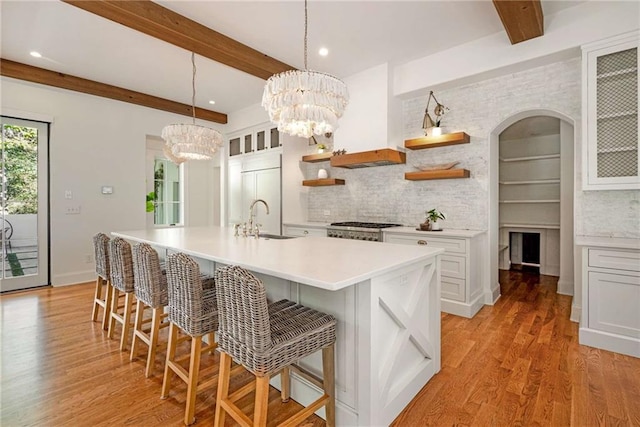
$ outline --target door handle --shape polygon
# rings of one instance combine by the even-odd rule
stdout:
[[[423,240],[418,240],[417,243],[419,245],[427,245],[427,241]]]

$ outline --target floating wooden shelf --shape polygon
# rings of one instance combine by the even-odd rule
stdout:
[[[406,140],[404,146],[406,148],[414,150],[432,148],[451,145],[470,143],[470,136],[463,132],[458,132],[438,136],[424,137]]]
[[[331,167],[337,167],[348,168],[350,169],[377,166],[382,166],[400,164],[406,163],[406,153],[391,149],[380,149],[370,151],[344,154],[331,157]]]
[[[448,169],[446,170],[420,171],[414,172],[409,172],[405,173],[405,180],[415,180],[413,181],[422,180],[450,179],[465,178],[470,178],[470,171],[466,169]]]
[[[327,152],[325,153],[319,153],[307,155],[303,156],[302,159],[303,162],[316,163],[316,162],[329,161],[332,156],[332,152]]]
[[[345,185],[345,180],[343,179],[329,178],[327,179],[322,179],[304,180],[303,182],[303,186],[315,187],[320,186],[344,185]]]

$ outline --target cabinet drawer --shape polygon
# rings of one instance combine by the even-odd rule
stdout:
[[[628,251],[603,249],[589,248],[589,267],[609,268],[618,270],[635,271],[640,271],[640,251]]]
[[[466,297],[465,284],[465,280],[442,276],[441,279],[441,298],[464,302]]]
[[[453,277],[453,278],[464,279],[466,278],[466,259],[465,257],[449,255],[444,254],[441,258],[441,272],[442,276]]]
[[[588,277],[588,324],[589,328],[640,339],[640,311],[638,307],[640,299],[640,277],[606,273],[589,272]]]
[[[299,227],[294,227],[284,226],[284,234],[288,236],[303,237],[311,236],[315,236],[326,237],[326,229],[307,228]]]
[[[386,234],[385,239],[386,242],[393,243],[413,245],[418,244],[425,244],[420,242],[426,242],[426,246],[445,249],[445,253],[451,253],[466,254],[467,249],[466,240],[457,238],[447,238],[424,236]]]

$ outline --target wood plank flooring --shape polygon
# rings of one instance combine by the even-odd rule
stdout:
[[[442,314],[442,370],[429,382],[396,420],[393,426],[499,426],[510,425],[577,426],[605,425],[640,426],[640,359],[577,345],[577,324],[568,321],[571,297],[556,295],[556,278],[503,271],[501,276],[502,296],[494,307],[485,307],[472,319]],[[144,359],[129,362],[129,354],[118,351],[118,341],[108,339],[99,324],[90,321],[93,284],[58,288],[48,288],[2,295],[0,299],[1,331],[0,426],[182,426],[186,387],[175,379],[168,400],[159,400],[164,352],[159,354],[154,377],[144,379]],[[197,425],[212,425],[215,406],[215,387],[198,395],[196,406]],[[274,388],[269,399],[270,425],[275,425],[300,408],[295,402],[281,403]],[[215,374],[218,355],[203,357],[206,374]],[[234,379],[231,389],[247,382],[251,377],[247,373]],[[304,422],[304,426],[324,426],[323,420],[314,416]],[[241,404],[247,414],[252,410],[251,394]]]
[[[493,307],[486,306],[471,320],[447,314],[442,314],[442,369],[421,391],[397,418],[392,426],[506,426],[521,425],[544,426],[640,426],[640,359],[578,345],[578,324],[569,321],[571,297],[556,294],[558,278],[527,273],[501,271],[502,296]]]

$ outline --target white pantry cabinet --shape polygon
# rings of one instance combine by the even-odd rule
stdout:
[[[281,211],[282,199],[281,156],[280,152],[266,152],[258,154],[229,159],[228,166],[228,208],[228,223],[231,227],[235,224],[248,223],[250,218],[249,208],[254,200],[259,199],[266,201],[269,207],[269,214],[266,214],[266,208],[260,203],[254,207],[254,224],[261,224],[261,230],[266,233],[281,234]]]
[[[445,253],[441,257],[441,311],[469,318],[473,317],[484,304],[484,296],[482,282],[482,240],[486,233],[482,231],[460,230],[445,230],[438,232],[430,232],[416,231],[409,227],[397,227],[383,230],[384,242],[409,245],[418,245],[445,249]]]
[[[640,32],[634,31],[625,34],[587,45],[582,47],[583,68],[583,133],[586,139],[586,148],[583,155],[583,190],[593,190],[640,189],[639,155],[639,118],[638,103],[639,59],[638,52]]]
[[[640,248],[640,244],[636,243],[637,248],[620,248],[615,246],[615,242],[606,246],[596,245],[600,242],[586,242],[582,249],[583,277],[582,302],[582,315],[579,332],[579,344],[591,346],[633,356],[640,357]]]

